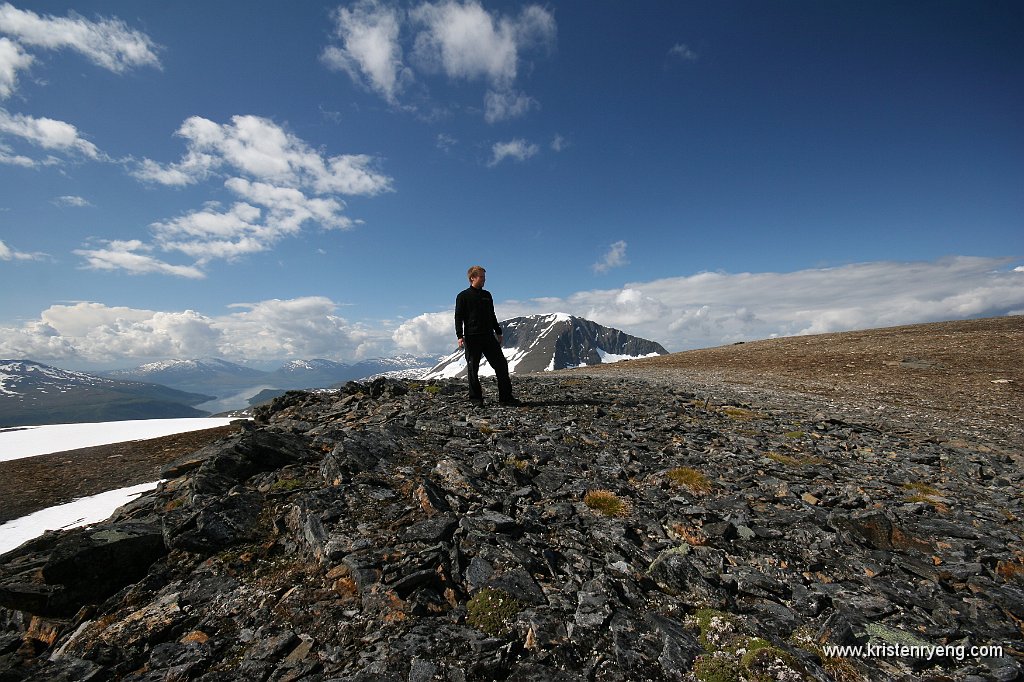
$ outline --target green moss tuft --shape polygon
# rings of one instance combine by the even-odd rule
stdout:
[[[501,637],[510,633],[512,629],[512,620],[523,608],[522,604],[507,593],[501,590],[489,588],[484,588],[477,592],[467,603],[468,622],[480,630],[494,637]]]
[[[740,665],[746,679],[752,682],[773,682],[781,678],[781,673],[789,672],[785,679],[791,679],[790,675],[794,673],[805,679],[805,669],[794,656],[783,650],[770,645],[749,651],[741,659]]]
[[[270,487],[270,492],[289,492],[300,488],[303,484],[301,480],[293,478],[285,478],[275,481]]]
[[[709,655],[704,655],[697,658],[693,667],[693,674],[699,682],[740,682],[740,671],[738,666],[730,659],[722,657]]]
[[[706,608],[697,610],[693,617],[700,632],[698,640],[702,647],[708,651],[717,651],[726,648],[737,637],[739,626],[737,617],[726,612]]]

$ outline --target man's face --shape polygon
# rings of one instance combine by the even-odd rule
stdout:
[[[478,289],[483,287],[485,282],[486,277],[485,273],[481,272],[470,279],[471,286]]]

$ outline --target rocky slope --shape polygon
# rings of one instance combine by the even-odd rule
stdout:
[[[1022,472],[1019,448],[997,452],[981,444],[847,421],[792,405],[735,404],[708,393],[631,378],[541,375],[516,379],[525,407],[471,409],[460,381],[350,383],[339,395],[291,392],[260,411],[257,424],[165,468],[165,484],[92,529],[51,533],[0,558],[0,679],[263,680],[662,680],[1013,680],[1021,677],[1024,580]],[[834,656],[831,645],[872,646],[871,656]]]

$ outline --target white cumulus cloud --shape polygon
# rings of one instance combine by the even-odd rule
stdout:
[[[425,2],[405,11],[380,0],[361,0],[353,5],[339,7],[332,15],[336,43],[323,48],[321,59],[330,68],[347,73],[353,80],[375,91],[391,104],[397,104],[404,90],[420,76],[443,75],[451,81],[482,81],[488,85],[484,106],[486,121],[493,122],[518,117],[538,105],[535,99],[514,90],[524,51],[545,50],[554,44],[557,29],[553,14],[539,5],[529,5],[513,16],[487,10],[476,0],[461,1]]]
[[[403,64],[403,51],[399,41],[401,15],[397,9],[384,5],[376,0],[363,0],[350,7],[339,7],[333,14],[335,33],[341,44],[326,47],[321,54],[322,61],[330,68],[346,72],[355,82],[365,83],[393,105],[397,100],[397,96],[409,81],[413,79],[412,71]]]
[[[495,143],[492,147],[492,156],[487,166],[493,167],[505,160],[509,159],[521,162],[526,160],[538,154],[540,150],[538,145],[530,143],[523,139],[519,138],[504,142]]]
[[[957,257],[928,262],[872,262],[784,273],[705,273],[629,284],[619,289],[581,291],[570,296],[501,304],[504,316],[563,310],[661,343],[673,351],[770,337],[819,333],[1007,314],[1024,309],[1024,272],[1011,270],[1004,259]]]
[[[689,62],[698,60],[698,54],[686,45],[681,43],[676,43],[669,51],[669,55],[675,59]]]
[[[595,273],[601,274],[605,273],[614,268],[621,267],[629,263],[626,257],[627,242],[621,240],[612,244],[599,262],[591,266]]]
[[[341,155],[325,157],[301,139],[269,119],[250,115],[233,116],[230,123],[222,124],[197,116],[189,117],[176,132],[186,143],[186,153],[179,162],[163,165],[146,158],[135,173],[139,178],[167,185],[183,185],[196,183],[222,171],[230,175],[239,174],[264,182],[322,193],[371,196],[392,190],[392,179],[375,169],[375,158],[365,155]]]
[[[19,9],[7,2],[0,5],[0,101],[9,98],[17,89],[19,72],[30,68],[38,59],[32,52],[38,50],[70,50],[78,53],[97,65],[116,74],[132,68],[147,66],[159,68],[158,48],[146,34],[130,28],[120,19],[89,20],[71,12],[68,17],[42,16],[32,11]],[[73,124],[49,118],[12,113],[0,107],[0,137],[12,138],[49,151],[77,154],[91,160],[108,160],[95,145],[84,138]],[[12,153],[9,146],[0,145],[0,163],[25,167],[45,166],[60,163],[52,154],[42,159]]]
[[[51,50],[68,49],[76,51],[97,65],[113,72],[120,73],[134,67],[147,66],[159,67],[158,48],[148,36],[127,26],[121,19],[103,19],[91,21],[73,13],[67,17],[41,16],[29,10],[21,10],[8,3],[0,4],[0,33],[8,35],[22,45]]]
[[[454,350],[455,339],[454,312],[439,312],[437,313],[424,313],[402,323],[392,334],[392,338],[396,346],[404,351],[420,354],[438,354]]]
[[[501,91],[490,90],[485,94],[485,120],[489,123],[494,123],[499,121],[521,117],[531,109],[539,106],[536,100],[522,93],[513,90]]]
[[[62,195],[51,200],[53,204],[60,206],[81,208],[90,207],[93,204],[83,197],[71,195]]]
[[[75,255],[83,256],[89,269],[115,271],[124,271],[134,275],[155,273],[201,280],[206,275],[196,266],[170,264],[148,254],[153,249],[139,240],[109,240],[104,247],[74,250]]]
[[[313,296],[286,300],[274,300],[235,304],[227,315],[211,316],[193,310],[159,311],[105,305],[95,302],[54,305],[43,311],[38,318],[16,327],[0,327],[0,357],[28,358],[39,361],[83,365],[121,366],[169,358],[220,357],[235,361],[318,357],[349,360],[378,355],[384,347],[391,345],[390,332],[351,323],[336,314],[338,305],[326,297]]]
[[[788,272],[731,273],[711,272],[632,283],[616,288],[579,291],[565,296],[523,300],[497,300],[498,319],[563,311],[658,342],[673,351],[781,336],[831,332],[1024,312],[1024,271],[1004,259],[957,257],[928,262],[872,262]],[[339,305],[324,296],[234,304],[227,315],[212,316],[193,311],[157,311],[108,306],[93,302],[52,306],[21,326],[0,327],[0,356],[99,364],[126,364],[173,357],[219,356],[231,360],[261,360],[322,357],[348,360],[394,353],[395,349],[423,354],[442,354],[454,350],[453,310],[425,313],[402,322],[352,323],[337,314]],[[114,244],[118,248],[145,257],[138,244]]]
[[[0,260],[6,261],[17,260],[39,260],[46,258],[46,254],[40,253],[30,253],[24,252],[14,249],[9,246],[2,240],[0,240]]]
[[[271,249],[281,239],[298,234],[310,222],[324,229],[349,229],[356,222],[343,213],[346,206],[340,196],[372,196],[392,191],[392,178],[376,170],[376,159],[366,155],[326,156],[276,122],[257,116],[234,116],[229,123],[221,124],[195,115],[186,120],[176,133],[187,145],[181,160],[164,165],[146,158],[137,167],[134,174],[141,180],[169,186],[184,186],[217,179],[239,199],[226,209],[215,203],[150,225],[153,241],[127,249],[84,249],[78,253],[86,257],[88,266],[97,269],[124,269],[134,273],[159,273],[187,277],[202,277],[206,266],[214,260],[230,260]],[[192,263],[175,265],[140,252],[156,249],[189,257]]]
[[[0,37],[0,100],[5,99],[13,93],[17,86],[18,72],[28,68],[35,59],[16,43],[5,37]]]
[[[77,153],[92,159],[100,159],[102,155],[95,145],[82,137],[76,127],[66,122],[44,117],[35,117],[19,114],[13,114],[0,108],[0,134],[17,137],[43,149]]]

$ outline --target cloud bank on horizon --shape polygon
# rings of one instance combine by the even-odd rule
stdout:
[[[634,283],[616,289],[581,291],[567,297],[497,301],[499,318],[565,312],[659,342],[671,352],[779,336],[812,334],[974,317],[1024,314],[1024,270],[1003,259],[961,257],[922,263],[876,262],[784,273],[707,273]],[[358,359],[399,353],[442,354],[454,349],[453,310],[425,313],[401,322],[353,323],[336,314],[338,305],[324,296],[236,304],[237,312],[217,317],[194,311],[156,311],[112,307],[90,302],[54,305],[20,327],[0,327],[0,357],[27,357],[38,361],[97,367],[124,366],[165,358],[218,357],[236,361],[267,361],[289,358]]]

